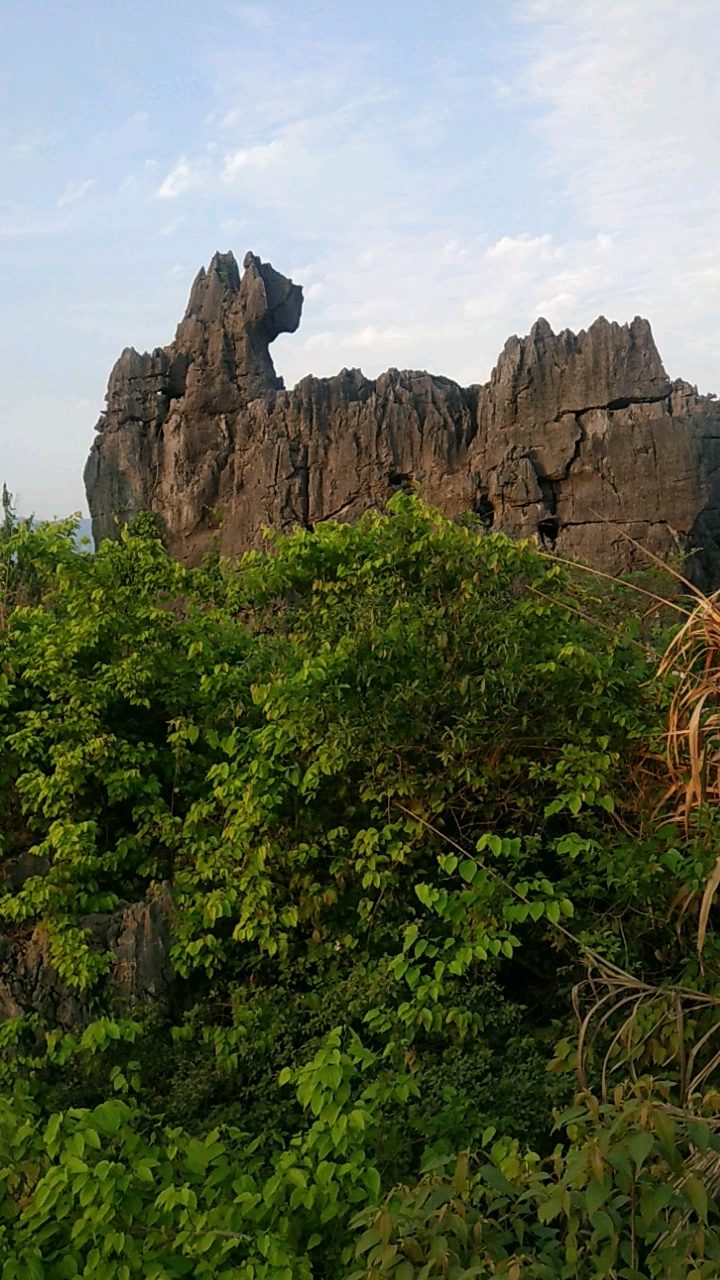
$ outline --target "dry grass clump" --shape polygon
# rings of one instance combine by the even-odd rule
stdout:
[[[686,621],[668,647],[659,668],[660,674],[670,674],[676,682],[669,715],[667,742],[667,761],[672,790],[677,796],[686,824],[693,809],[702,803],[720,804],[720,591],[708,597],[700,595]]]
[[[674,678],[675,684],[668,720],[667,747],[667,764],[670,783],[669,796],[676,796],[678,816],[682,816],[686,829],[693,810],[703,805],[720,805],[720,591],[708,597],[695,590],[697,602],[681,629],[668,647],[659,668],[660,674],[669,674]],[[705,885],[698,918],[698,952],[703,949],[712,902],[720,883],[720,854]]]
[[[595,1046],[613,1026],[614,1032],[604,1052],[601,1069],[601,1097],[607,1102],[612,1093],[613,1076],[621,1078],[627,1071],[636,1085],[648,1068],[648,1058],[665,1071],[674,1063],[678,1076],[678,1091],[681,1108],[693,1110],[720,1066],[720,1021],[714,1012],[720,1008],[720,997],[679,986],[661,987],[644,981],[622,970],[596,954],[585,951],[586,976],[573,989],[573,1006],[578,1026],[577,1071],[580,1085],[586,1091],[589,1087],[589,1072]],[[711,1025],[691,1044],[687,1044],[687,1028],[709,1020]]]
[[[668,719],[666,759],[669,783],[666,800],[676,799],[676,812],[687,830],[691,813],[702,805],[720,805],[720,590],[708,596],[686,578],[620,530],[625,538],[659,568],[676,579],[689,606],[685,607],[675,600],[632,587],[642,595],[651,597],[657,606],[666,606],[686,615],[686,620],[666,650],[658,669],[659,676],[670,676],[675,684]],[[713,899],[720,886],[720,853],[706,883],[699,909],[697,948],[702,953]],[[683,902],[683,912],[687,911],[696,895],[692,894]],[[588,568],[591,574],[605,578],[609,576]]]

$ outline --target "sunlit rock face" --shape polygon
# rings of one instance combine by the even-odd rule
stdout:
[[[477,512],[487,525],[516,536],[533,536],[562,555],[578,556],[613,574],[643,565],[637,542],[662,558],[679,553],[687,558],[688,569],[704,586],[720,586],[720,410],[714,397],[700,397],[689,384],[668,380],[646,319],[622,326],[600,318],[585,332],[555,334],[542,318],[525,338],[509,338],[487,385],[464,388],[441,376],[392,369],[373,381],[352,369],[327,379],[306,378],[290,391],[276,375],[268,345],[281,333],[293,333],[301,321],[302,289],[248,252],[242,276],[232,253],[215,255],[207,272],[200,270],[174,341],[148,355],[125,349],[110,376],[107,401],[84,474],[96,540],[116,536],[119,526],[143,509],[160,515],[170,551],[194,564],[216,539],[230,556],[261,544],[263,528],[311,527],[321,519],[355,520],[366,509],[381,508],[398,488],[413,488],[449,515]]]

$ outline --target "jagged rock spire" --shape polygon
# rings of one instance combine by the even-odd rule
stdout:
[[[260,544],[263,527],[311,526],[324,518],[355,519],[367,508],[381,507],[398,487],[415,487],[449,515],[476,510],[493,527],[519,536],[535,536],[564,554],[577,555],[613,573],[644,564],[625,533],[660,556],[697,549],[693,570],[707,587],[720,585],[720,407],[683,382],[669,383],[646,319],[621,325],[601,317],[585,331],[555,333],[545,319],[538,320],[526,338],[509,338],[487,385],[464,390],[447,379],[391,370],[372,383],[356,369],[328,379],[307,378],[287,393],[273,366],[268,345],[281,333],[298,329],[303,290],[250,252],[244,258],[242,275],[232,253],[216,253],[208,269],[199,271],[173,344],[146,355],[126,349],[111,374],[106,407],[85,473],[95,539],[114,535],[118,524],[144,508],[162,516],[169,548],[188,562],[197,560],[215,535],[217,511],[222,512],[221,548],[230,555]]]

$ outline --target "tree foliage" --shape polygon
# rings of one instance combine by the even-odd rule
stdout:
[[[631,591],[565,570],[530,546],[451,522],[402,493],[386,515],[274,539],[266,552],[188,570],[168,557],[149,516],[88,557],[76,550],[72,525],[18,525],[7,509],[1,544],[6,597],[0,640],[1,857],[31,872],[6,879],[0,909],[8,937],[44,929],[58,975],[81,993],[94,1019],[84,1029],[47,1026],[33,1012],[1,1025],[2,1276],[328,1278],[708,1276],[718,1273],[714,1070],[717,960],[710,930],[700,967],[693,944],[693,905],[716,857],[714,817],[701,811],[686,832],[664,815],[661,744],[673,676],[657,677],[665,636],[644,621]],[[121,1008],[105,980],[113,958],[98,949],[82,920],[154,891],[170,884],[179,995],[173,1010]],[[578,1046],[571,990],[581,982],[575,1005],[589,1032]]]

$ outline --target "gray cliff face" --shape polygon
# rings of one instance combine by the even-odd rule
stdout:
[[[622,535],[626,534],[661,558],[699,548],[691,570],[705,582],[720,583],[720,558],[715,540],[720,534],[719,488],[717,478],[720,407],[712,397],[699,397],[687,383],[669,383],[647,321],[638,318],[622,327],[601,317],[585,332],[554,335],[546,321],[539,319],[526,339],[510,338],[488,383],[479,393],[475,455],[496,517],[495,526],[515,536],[538,536],[562,555],[579,557],[613,574],[647,566],[647,559]]]
[[[90,915],[78,918],[77,925],[88,932],[92,949],[111,953],[111,968],[101,988],[117,1012],[126,1012],[137,1006],[151,1004],[166,1014],[178,1005],[179,987],[170,959],[173,904],[169,886],[165,883],[160,891],[137,903],[120,905],[114,913]],[[89,1022],[97,1016],[96,993],[83,992],[69,985],[57,972],[52,963],[49,937],[42,928],[36,927],[29,933],[20,927],[0,934],[0,1022],[29,1013],[37,1013],[50,1025],[69,1027]],[[43,874],[48,867],[27,866],[25,874]]]
[[[233,556],[260,544],[264,526],[285,530],[326,519],[353,520],[369,508],[381,508],[398,488],[414,487],[449,516],[476,510],[494,528],[516,536],[534,536],[564,555],[578,556],[613,574],[641,566],[643,559],[623,533],[662,557],[693,552],[690,571],[706,585],[720,585],[720,406],[683,382],[669,383],[646,320],[622,326],[600,318],[585,332],[556,334],[540,319],[526,338],[509,338],[487,385],[468,388],[426,373],[391,370],[371,382],[358,370],[345,370],[331,379],[306,378],[288,392],[276,376],[268,348],[278,334],[298,329],[303,291],[250,253],[246,255],[242,277],[232,254],[216,254],[207,273],[200,271],[173,344],[145,355],[124,350],[110,377],[107,400],[85,475],[96,543],[142,509],[161,516],[169,549],[188,563],[196,562],[219,534],[222,552]]]

